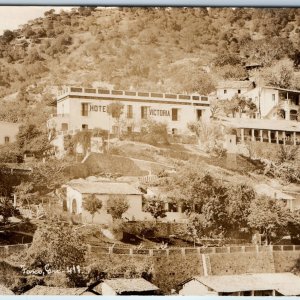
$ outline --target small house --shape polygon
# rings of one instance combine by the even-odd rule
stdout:
[[[297,276],[291,273],[262,273],[260,274],[250,274],[226,275],[196,276],[182,283],[182,287],[179,292],[180,295],[185,296],[203,296],[207,295],[230,296],[296,296],[300,295],[300,277]]]
[[[19,131],[20,124],[16,123],[1,121],[0,122],[0,145],[3,145],[11,143],[16,141],[16,137]]]
[[[37,285],[32,288],[24,293],[24,295],[42,295],[46,296],[50,295],[61,296],[75,296],[94,295],[98,295],[98,293],[89,291],[87,287],[71,288],[54,287]]]
[[[98,291],[104,296],[123,295],[159,295],[160,291],[159,288],[150,282],[142,278],[134,278],[130,279],[122,278],[116,278],[112,279],[105,280],[93,289],[97,291],[99,288],[102,292]]]
[[[251,81],[245,80],[228,80],[226,81],[222,81],[218,83],[217,88],[217,98],[220,100],[229,100],[235,96],[236,95],[241,95],[253,89],[255,84]]]
[[[105,224],[112,221],[112,217],[109,211],[109,201],[113,201],[117,196],[127,201],[129,208],[121,217],[131,220],[143,220],[146,213],[142,211],[142,199],[143,193],[133,186],[126,182],[114,181],[106,181],[103,179],[99,181],[96,177],[94,180],[87,180],[81,179],[73,180],[66,184],[66,205],[63,206],[71,213],[75,215],[80,215],[83,222],[88,223],[92,222],[100,224]],[[92,217],[90,213],[84,209],[84,203],[90,195],[102,203],[101,209]]]

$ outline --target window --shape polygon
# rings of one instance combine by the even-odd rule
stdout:
[[[275,102],[275,94],[272,94],[272,101]]]
[[[168,211],[171,212],[178,212],[178,207],[176,203],[174,203],[170,202],[168,206]]]
[[[67,131],[68,129],[68,123],[62,123],[61,126],[61,130],[63,131]]]
[[[240,88],[238,91],[238,94],[242,93],[241,92]]]
[[[87,130],[88,129],[88,125],[86,124],[82,124],[82,128],[83,130]]]
[[[178,109],[174,108],[172,108],[172,121],[178,121]]]
[[[172,128],[172,134],[175,135],[176,135],[178,131],[177,132],[177,128]]]
[[[128,105],[127,108],[127,118],[131,118],[129,119],[133,118],[133,109],[132,105]]]
[[[197,121],[200,121],[202,117],[202,110],[197,110]]]
[[[84,116],[88,116],[88,103],[81,103],[81,115]]]
[[[147,107],[145,106],[141,106],[141,119],[147,119]]]
[[[227,90],[225,88],[224,93],[225,94],[227,94]]]
[[[5,136],[4,140],[5,144],[8,144],[10,142],[10,138],[7,136]]]
[[[127,128],[127,132],[130,133],[132,133],[132,126],[128,126]]]

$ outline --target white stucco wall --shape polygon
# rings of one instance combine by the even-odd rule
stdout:
[[[229,100],[235,96],[236,94],[241,95],[245,93],[250,89],[246,88],[241,88],[237,89],[229,88],[218,88],[217,91],[217,98],[220,100],[224,100],[228,99]],[[240,93],[237,92],[240,90]],[[226,94],[225,92],[226,89]]]
[[[249,91],[243,95],[247,98],[251,98],[252,100],[256,105],[258,110],[260,105],[261,113],[262,117],[264,117],[268,115],[274,107],[278,105],[280,101],[279,99],[279,95],[278,90],[273,89],[269,89],[256,87],[256,88]],[[275,112],[275,115],[267,116],[271,119],[275,119],[277,118],[277,114]],[[273,100],[273,96],[271,95],[275,95],[275,100]]]
[[[126,195],[125,197],[129,205],[129,209],[121,216],[130,220],[144,220],[146,219],[151,220],[152,216],[148,213],[142,211],[142,195]],[[69,186],[67,186],[67,207],[69,212],[72,213],[72,204],[75,199],[77,206],[77,214],[82,214],[82,221],[88,223],[92,222],[92,216],[88,212],[84,210],[83,206],[84,198],[88,194],[82,194],[76,190]],[[110,214],[107,213],[107,209],[108,205],[109,195],[96,195],[97,199],[102,202],[102,207],[100,211],[94,215],[93,222],[96,223],[106,224],[112,222],[112,218]]]
[[[167,123],[169,132],[171,133],[173,128],[178,130],[178,133],[190,133],[187,127],[188,122],[197,121],[197,109],[202,111],[202,121],[208,121],[210,117],[210,110],[209,106],[195,106],[188,104],[187,105],[171,103],[158,103],[130,101],[120,101],[124,106],[120,124],[126,131],[128,127],[132,127],[132,130],[139,132],[144,121],[141,118],[141,107],[143,106],[147,107],[147,120],[151,119],[160,122]],[[107,106],[112,102],[116,102],[116,100],[89,99],[71,98],[73,99],[66,98],[57,102],[57,115],[67,114],[69,122],[69,130],[81,129],[83,124],[87,124],[89,129],[100,128],[112,131],[112,127],[118,122],[107,113]],[[88,116],[81,116],[81,103],[89,103]],[[178,121],[172,121],[172,109],[178,109]],[[127,106],[132,105],[133,118],[127,118]],[[58,124],[57,129],[60,130],[61,126]]]
[[[16,137],[19,131],[19,128],[20,124],[12,123],[8,122],[4,122],[0,121],[0,145],[4,145],[5,143],[5,137],[8,137],[9,139],[9,143],[15,142],[16,141]]]

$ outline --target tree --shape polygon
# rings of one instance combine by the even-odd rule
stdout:
[[[214,154],[221,156],[225,153],[225,151],[223,147],[223,141],[224,135],[218,123],[212,123],[214,122],[208,123],[207,123],[199,121],[198,122],[194,122],[188,123],[188,129],[192,132],[196,134],[199,143],[205,152],[209,153]]]
[[[32,122],[28,122],[21,126],[20,127],[20,128],[16,138],[19,149],[24,153],[22,154],[29,153],[34,154],[35,157],[40,158],[44,156],[52,147],[53,146],[49,143],[48,136],[46,130],[45,131],[40,129],[37,124],[31,123]]]
[[[24,181],[19,184],[19,185],[15,187],[15,195],[17,199],[19,205],[23,207],[28,207],[26,208],[31,209],[31,205],[37,203],[37,193],[34,192],[34,187],[32,182],[24,182]]]
[[[164,144],[167,145],[169,144],[168,133],[168,127],[166,123],[158,122],[157,122],[153,120],[145,120],[142,125],[142,131],[141,135],[142,135],[141,139],[144,143],[148,143],[152,145]]]
[[[14,39],[14,32],[9,30],[4,30],[3,34],[1,38],[4,43],[7,44]]]
[[[255,192],[252,187],[246,184],[240,184],[236,185],[229,185],[227,189],[228,202],[227,212],[228,210],[228,217],[230,220],[232,230],[236,230],[236,229],[245,231],[247,228],[248,222],[249,208],[252,202],[256,198]]]
[[[39,61],[43,60],[36,49],[35,48],[29,51],[28,55],[25,60],[27,64],[31,64],[36,62]]]
[[[11,199],[10,199],[6,197],[0,197],[0,216],[2,216],[2,220],[0,222],[1,223],[5,225],[6,224],[10,221],[7,220],[11,217],[19,217],[20,215],[20,214],[19,210],[15,207],[14,207],[12,202]]]
[[[92,221],[93,223],[94,215],[100,210],[101,210],[102,206],[102,202],[99,199],[98,200],[94,194],[92,195],[90,195],[84,199],[83,205],[84,209],[88,211],[92,216]]]
[[[11,143],[11,144],[0,146],[0,163],[22,163],[23,161],[23,156],[18,147],[16,143]]]
[[[111,213],[112,218],[115,219],[121,219],[123,214],[124,213],[128,210],[129,206],[128,202],[125,197],[124,195],[110,195],[109,197],[108,204],[108,208],[107,210],[110,215]]]
[[[288,223],[291,218],[290,213],[287,208],[284,207],[284,204],[275,199],[272,199],[266,196],[258,197],[250,204],[248,220],[248,224],[250,228],[257,229],[265,236],[266,243],[269,244],[274,237],[280,238],[287,233],[287,227]]]
[[[266,85],[274,86],[282,88],[294,88],[295,84],[296,84],[295,80],[294,71],[294,64],[292,60],[288,59],[283,59],[279,61],[274,63],[269,67],[265,68],[262,73],[262,76],[264,80]]]
[[[116,122],[118,129],[118,137],[120,137],[120,119],[123,113],[124,105],[122,103],[118,102],[112,102],[114,103],[110,103],[107,107],[107,112],[110,116],[116,120]]]
[[[85,156],[88,151],[89,151],[91,146],[91,142],[92,132],[85,130],[83,130],[78,132],[74,135],[73,136],[71,140],[71,144],[75,146],[75,152],[77,153],[76,148],[79,144],[81,146],[83,151],[83,155]]]
[[[85,261],[86,247],[82,242],[83,237],[78,233],[74,227],[66,223],[59,222],[58,220],[51,220],[49,223],[43,224],[37,229],[34,235],[32,243],[26,255],[26,261],[30,266],[44,268],[47,264],[51,269],[55,269],[61,271],[65,271],[69,268],[83,265]]]
[[[154,200],[150,200],[146,203],[145,210],[145,211],[150,213],[154,218],[157,223],[158,218],[162,218],[166,217],[165,202],[159,199],[152,199]]]

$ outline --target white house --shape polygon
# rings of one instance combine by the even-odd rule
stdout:
[[[19,131],[20,124],[16,123],[1,121],[0,122],[0,145],[3,145],[11,143],[16,141],[16,137]]]
[[[81,216],[83,222],[107,223],[112,222],[112,217],[108,212],[108,203],[113,195],[121,195],[128,203],[129,207],[122,217],[131,220],[144,220],[148,213],[142,212],[142,197],[143,193],[126,182],[98,181],[92,181],[80,179],[70,181],[66,185],[66,193],[67,195],[65,208],[72,214]],[[102,207],[100,211],[96,213],[93,219],[89,212],[84,209],[83,204],[86,199],[89,195],[94,195],[96,199],[102,202]]]
[[[259,274],[250,274],[226,275],[196,276],[186,281],[181,284],[182,287],[178,293],[183,296],[205,296],[209,295],[228,296],[275,296],[279,295],[286,296],[295,296],[300,295],[300,277],[297,276],[291,273],[263,273]]]
[[[158,295],[159,291],[159,288],[150,282],[142,278],[133,278],[129,279],[125,278],[116,278],[110,279],[105,280],[93,289],[98,292],[102,295],[105,296],[128,295]]]
[[[236,95],[242,95],[247,92],[253,89],[254,87],[254,83],[250,81],[226,80],[228,81],[220,81],[217,86],[217,99],[222,100],[229,100]]]
[[[300,90],[286,89],[270,86],[258,86],[253,89],[244,93],[242,96],[252,100],[256,104],[258,112],[261,118],[274,119],[279,119],[290,120],[294,121],[297,120],[298,111],[300,107]]]

